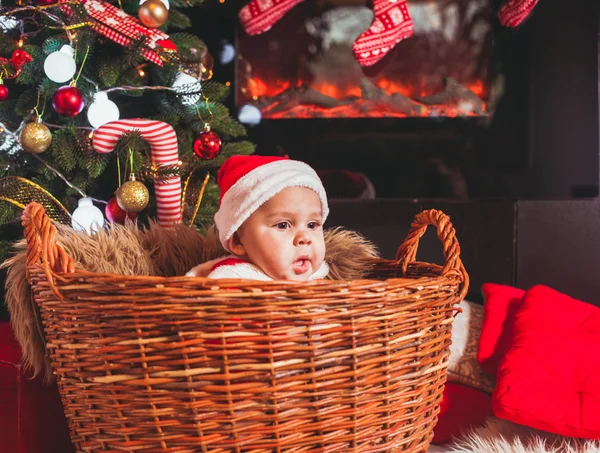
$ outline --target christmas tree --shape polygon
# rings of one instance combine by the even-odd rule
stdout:
[[[185,31],[190,25],[190,18],[181,10],[197,6],[199,0],[135,0],[119,0],[113,4],[103,0],[18,0],[17,4],[0,5],[0,225],[18,221],[22,205],[33,200],[45,203],[59,221],[67,224],[82,198],[100,208],[110,220],[123,222],[125,217],[136,218],[141,222],[156,215],[167,224],[178,217],[187,224],[201,226],[210,221],[218,203],[218,191],[214,177],[221,163],[232,154],[252,154],[255,146],[244,138],[246,129],[232,118],[224,102],[229,94],[229,87],[212,81],[213,57],[200,37]],[[182,191],[173,190],[180,179]],[[165,209],[165,193],[170,197]]]

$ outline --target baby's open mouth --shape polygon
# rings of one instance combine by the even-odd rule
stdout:
[[[292,266],[295,273],[298,275],[306,273],[309,270],[310,266],[310,262],[308,258],[309,257],[301,257],[295,261],[294,262]]]

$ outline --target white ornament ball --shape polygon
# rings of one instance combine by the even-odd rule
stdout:
[[[179,72],[173,84],[173,88],[175,88],[178,93],[182,94],[182,103],[185,105],[194,105],[200,100],[202,87],[200,80],[185,73]]]
[[[78,202],[78,206],[72,214],[72,227],[78,231],[84,231],[88,233],[99,231],[104,225],[104,216],[100,209],[95,206],[90,198],[85,197],[80,199]]]
[[[107,94],[104,92],[97,92],[94,96],[94,100],[87,110],[87,118],[89,122],[95,129],[107,123],[118,120],[120,117],[120,112],[117,105],[109,99]]]
[[[236,54],[236,50],[232,44],[225,42],[227,43],[224,43],[221,49],[220,56],[220,63],[224,65],[231,63],[234,59]]]
[[[167,10],[169,10],[170,7],[169,2],[168,0],[161,0],[162,4],[163,3]],[[140,0],[139,4],[140,6],[146,2],[148,0]]]
[[[74,58],[74,49],[69,45],[63,45],[60,51],[54,52],[47,56],[44,62],[44,72],[49,79],[57,83],[63,83],[72,79],[76,72],[76,64]]]
[[[261,112],[256,106],[249,104],[244,104],[240,109],[238,115],[238,119],[240,123],[250,125],[252,126],[257,125],[261,122],[262,116]]]

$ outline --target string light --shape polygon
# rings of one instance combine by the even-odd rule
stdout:
[[[18,43],[16,43],[19,48],[22,48],[24,44],[24,40],[21,38],[16,42]]]

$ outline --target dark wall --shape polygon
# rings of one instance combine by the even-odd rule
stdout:
[[[539,2],[530,20],[525,25],[530,44],[530,103],[531,107],[529,192],[533,198],[542,196],[547,199],[564,199],[576,196],[597,196],[592,189],[598,186],[598,30],[600,2],[596,0],[581,0],[570,2],[551,0]]]
[[[526,201],[518,202],[517,229],[517,286],[524,288],[537,284],[545,284],[578,299],[600,306],[600,200],[579,200],[542,202]]]
[[[457,238],[461,247],[461,258],[470,276],[471,280],[468,296],[470,300],[481,301],[481,285],[486,282],[493,282],[511,285],[515,284],[515,203],[511,201],[485,202],[450,202],[442,200],[416,201],[385,199],[376,200],[331,200],[330,205],[331,211],[326,227],[341,226],[360,232],[378,246],[383,257],[393,259],[398,248],[405,238],[415,215],[425,209],[438,209],[449,215],[456,231]],[[443,264],[442,246],[432,226],[420,242],[417,257],[418,261]]]
[[[540,2],[536,10],[535,37],[532,52],[537,70],[534,76],[533,102],[536,114],[532,131],[533,157],[541,162],[533,176],[535,187],[555,188],[558,198],[571,196],[574,190],[585,190],[586,185],[597,184],[600,177],[598,165],[599,147],[599,45],[599,29],[600,3],[596,0],[585,0],[568,3],[557,1]],[[541,201],[519,201],[517,208],[517,285],[525,288],[538,283],[546,284],[572,296],[600,306],[600,279],[597,274],[600,267],[600,197],[587,200]],[[590,162],[590,150],[594,151],[596,159]]]

